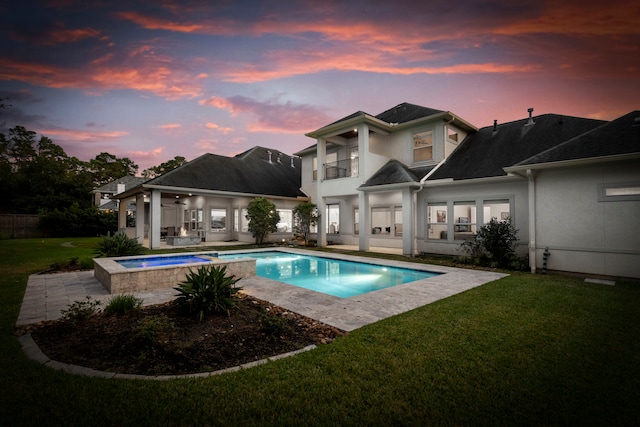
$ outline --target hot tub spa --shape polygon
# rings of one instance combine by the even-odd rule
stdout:
[[[202,265],[214,265],[227,266],[227,273],[238,278],[253,277],[256,273],[256,259],[243,259],[231,260],[217,258],[217,253],[207,253],[171,254],[158,255],[108,258],[94,258],[94,275],[111,294],[130,293],[153,289],[176,287],[180,282],[184,281],[186,276],[191,270],[195,270]]]

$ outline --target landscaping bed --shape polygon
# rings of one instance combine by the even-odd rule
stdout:
[[[312,344],[328,344],[344,332],[309,318],[290,312],[266,302],[242,295],[237,307],[228,314],[215,314],[206,317],[201,321],[170,303],[146,307],[129,313],[108,315],[101,313],[76,324],[62,320],[42,323],[19,330],[19,334],[29,332],[44,354],[53,360],[109,372],[148,375],[162,375],[185,374],[219,370],[235,366],[300,349]]]

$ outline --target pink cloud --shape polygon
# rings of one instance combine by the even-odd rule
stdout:
[[[189,73],[177,68],[173,68],[172,64],[166,60],[152,61],[147,60],[135,65],[110,65],[114,58],[110,55],[106,55],[89,64],[83,68],[67,68],[36,62],[19,61],[6,58],[2,60],[3,66],[0,70],[0,80],[14,80],[51,88],[74,88],[87,90],[93,94],[98,94],[102,91],[126,88],[151,93],[169,100],[174,100],[200,96],[202,88]]]
[[[128,132],[124,131],[99,132],[93,131],[76,130],[68,129],[37,129],[37,132],[53,139],[57,137],[70,141],[93,142],[103,142],[106,140],[113,140],[128,135]]]
[[[174,130],[178,129],[182,127],[182,125],[177,123],[171,123],[173,124],[168,124],[160,125],[159,127],[164,130]]]
[[[205,124],[206,128],[218,131],[226,135],[227,134],[233,130],[232,128],[224,127],[222,127],[214,123],[210,122],[209,122]]]
[[[326,114],[314,107],[307,105],[301,105],[288,102],[283,104],[273,100],[266,102],[260,102],[241,96],[237,96],[229,98],[216,97],[201,101],[201,105],[208,105],[229,111],[233,116],[243,113],[250,114],[255,120],[247,125],[247,130],[252,132],[304,133],[309,130],[327,123],[330,119]]]

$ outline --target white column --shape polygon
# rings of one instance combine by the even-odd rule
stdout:
[[[326,162],[326,140],[323,138],[318,138],[316,147],[317,151],[316,155],[317,157],[317,177],[316,181],[317,197],[316,206],[320,217],[317,226],[317,247],[323,247],[327,245],[326,231],[326,215],[327,215],[324,195],[323,190],[323,183],[325,175],[324,163]]]
[[[535,179],[532,169],[527,169],[528,187],[528,191],[529,231],[529,261],[532,275],[536,273],[536,250],[537,252],[536,243],[536,204],[535,183]]]
[[[403,247],[403,255],[411,256],[415,255],[414,240],[415,228],[414,230],[416,213],[415,193],[410,188],[402,189],[402,215],[403,233],[402,237]]]
[[[371,230],[371,219],[369,210],[369,194],[361,190],[358,196],[359,232],[359,251],[369,251],[369,241]]]
[[[160,246],[160,238],[161,216],[161,191],[156,189],[151,190],[150,200],[149,223],[149,249],[158,249]]]
[[[365,161],[368,157],[369,149],[369,128],[367,124],[361,123],[358,128],[358,139],[359,173],[359,178],[362,184],[365,182],[369,175],[369,170],[368,166]]]
[[[144,195],[145,194],[141,193],[136,196],[136,223],[135,234],[136,238],[140,244],[144,244],[144,236],[145,214],[145,210]]]

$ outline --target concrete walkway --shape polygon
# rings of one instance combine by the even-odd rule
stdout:
[[[257,276],[239,281],[244,293],[280,306],[288,310],[317,320],[345,331],[350,331],[388,317],[402,313],[473,288],[505,276],[500,273],[462,269],[424,264],[375,259],[375,264],[416,269],[442,273],[441,275],[348,298],[339,298]],[[85,300],[89,295],[92,299],[105,301],[112,297],[93,276],[93,271],[30,276],[16,326],[22,326],[46,320],[54,320],[62,317],[61,310],[67,309],[70,303]],[[176,291],[170,288],[142,292],[134,295],[149,305],[175,300]],[[355,261],[372,260],[336,253],[321,253],[292,249],[286,251]]]

